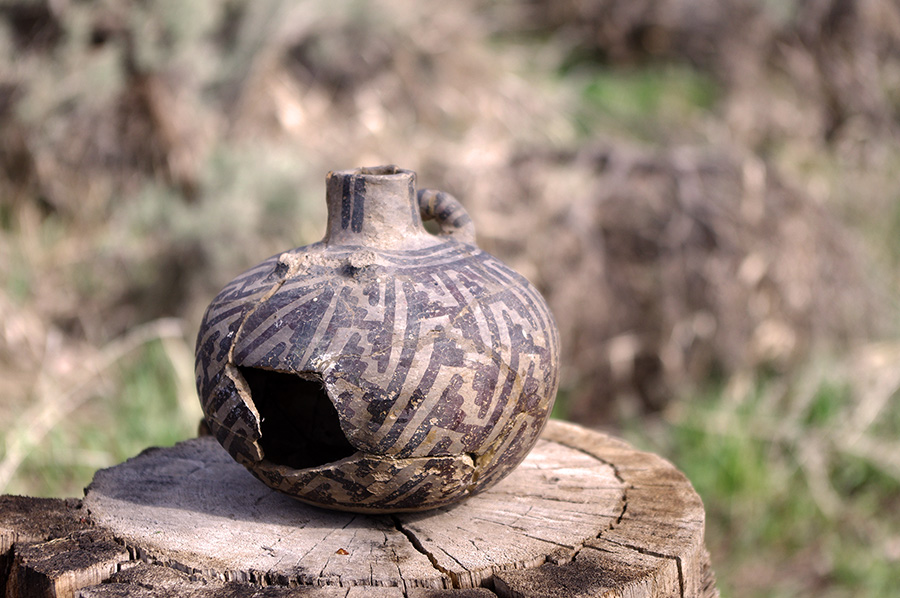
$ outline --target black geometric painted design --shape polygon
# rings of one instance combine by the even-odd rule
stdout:
[[[268,484],[308,502],[343,509],[372,512],[413,510],[444,505],[491,485],[511,471],[534,445],[549,415],[558,384],[559,337],[553,319],[542,297],[528,281],[479,248],[447,237],[425,247],[401,250],[319,243],[272,257],[232,281],[209,305],[198,336],[196,370],[199,394],[210,429],[230,454]],[[261,440],[260,415],[239,369],[247,366],[320,379],[339,416],[341,429],[357,453],[340,461],[298,471],[267,461]],[[360,233],[366,225],[365,182],[346,176],[339,204],[341,225]]]

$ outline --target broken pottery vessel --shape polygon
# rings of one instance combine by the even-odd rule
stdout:
[[[446,193],[415,189],[415,172],[389,166],[328,173],[327,182],[328,227],[323,241],[273,256],[229,283],[208,307],[199,332],[196,357],[197,387],[209,429],[230,454],[263,482],[304,502],[331,508],[361,512],[417,511],[447,505],[493,485],[510,472],[535,444],[550,413],[558,385],[558,334],[548,306],[533,285],[475,245],[474,224],[458,201]],[[431,235],[422,220],[435,219],[440,232]]]

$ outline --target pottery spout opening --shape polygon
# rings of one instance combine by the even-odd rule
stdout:
[[[273,463],[299,469],[321,466],[353,455],[357,450],[348,440],[341,429],[338,414],[326,391],[320,378],[311,373],[304,377],[295,374],[250,367],[237,367],[248,385],[254,403],[260,415],[261,436],[259,442],[265,454],[265,459]]]
[[[424,229],[416,193],[416,173],[393,165],[388,165],[329,172],[326,181],[326,201],[328,212],[327,228],[324,241],[327,246],[355,246],[390,250],[437,243]]]
[[[394,175],[405,171],[399,168],[395,165],[383,165],[385,166],[367,167],[362,167],[358,169],[359,174],[381,176]]]

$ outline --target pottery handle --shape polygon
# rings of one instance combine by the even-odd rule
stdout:
[[[475,230],[473,221],[459,201],[448,193],[432,189],[419,189],[418,194],[418,202],[422,221],[433,220],[439,225],[441,235],[449,236],[464,243],[475,244]]]

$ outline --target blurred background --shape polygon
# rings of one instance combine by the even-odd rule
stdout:
[[[324,179],[328,170],[392,163],[418,171],[420,186],[442,188],[460,198],[476,222],[480,244],[532,280],[547,297],[562,331],[564,373],[555,415],[613,432],[672,461],[689,476],[706,503],[708,545],[725,596],[895,596],[900,582],[900,7],[895,0],[345,0],[293,2],[266,0],[0,0],[0,493],[79,497],[96,469],[111,466],[152,445],[167,445],[195,435],[200,412],[193,380],[193,344],[203,309],[226,281],[275,252],[316,241],[324,233]]]

